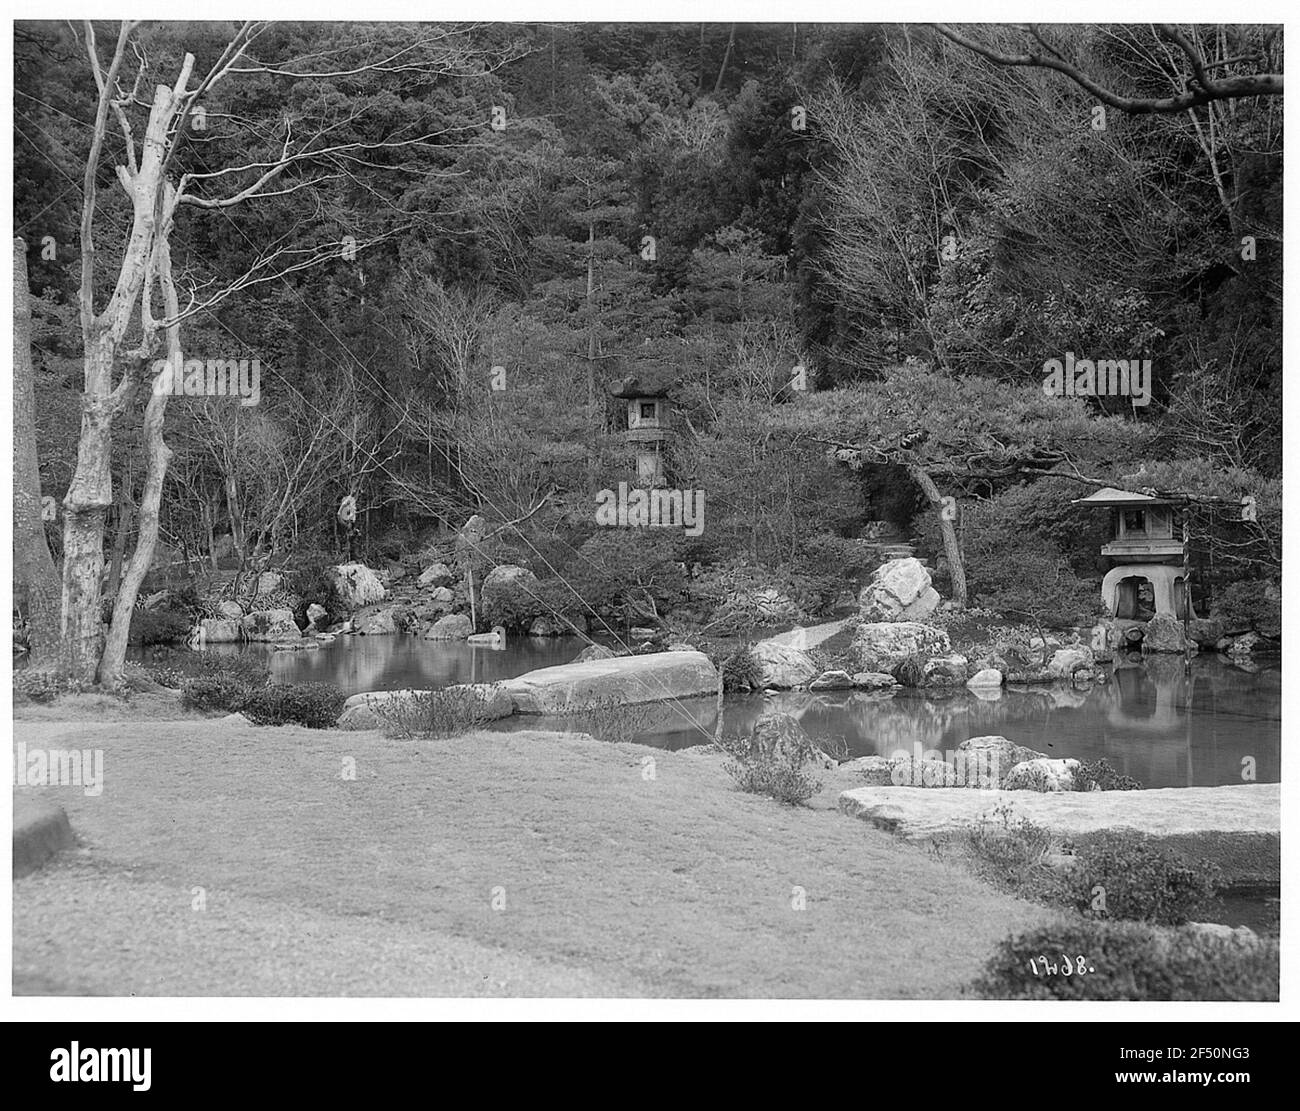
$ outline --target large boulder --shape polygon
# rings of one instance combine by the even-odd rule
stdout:
[[[601,644],[593,643],[584,648],[572,662],[581,663],[593,660],[610,659],[615,657],[616,653],[611,649]]]
[[[233,643],[240,639],[240,621],[224,617],[222,618],[206,618],[200,621],[206,644]]]
[[[688,698],[716,694],[719,681],[718,673],[706,655],[699,652],[665,652],[592,660],[536,670],[501,683],[514,698],[518,713],[578,713],[597,706],[638,703]]]
[[[419,586],[423,588],[430,587],[445,587],[456,580],[456,575],[445,563],[435,562],[422,572],[417,581]]]
[[[1142,643],[1142,651],[1152,653],[1183,653],[1191,643],[1184,634],[1182,623],[1169,614],[1158,614],[1146,623]]]
[[[487,536],[489,529],[489,524],[481,515],[473,514],[459,531],[457,539],[457,547],[474,551],[481,547]]]
[[[291,611],[287,609],[272,609],[252,612],[243,619],[243,626],[247,640],[273,642],[298,639],[301,635]]]
[[[854,775],[868,785],[889,786],[893,785],[892,772],[894,761],[882,755],[872,755],[849,760],[839,766],[840,770]]]
[[[964,764],[965,777],[968,782],[976,781],[984,785],[1002,785],[1014,767],[1022,763],[1047,758],[1045,754],[1014,743],[1001,735],[989,735],[967,739],[957,746],[956,760]]]
[[[1218,644],[1219,650],[1235,659],[1247,659],[1253,654],[1265,649],[1266,645],[1262,637],[1253,631],[1233,637],[1226,637]]]
[[[1047,670],[1054,679],[1072,679],[1076,672],[1083,671],[1091,672],[1096,664],[1092,650],[1087,645],[1072,645],[1055,650],[1047,666]]]
[[[382,708],[397,701],[410,700],[418,695],[430,692],[420,690],[399,690],[361,693],[348,698],[335,728],[347,730],[361,730],[382,728],[385,722],[380,712]],[[485,720],[496,720],[514,714],[514,703],[507,691],[498,684],[459,684],[446,690],[475,690],[483,696],[482,710]]]
[[[927,687],[954,686],[964,685],[969,674],[969,664],[966,656],[955,653],[932,658],[924,664],[922,685]]]
[[[762,686],[780,689],[787,689],[806,685],[819,674],[819,669],[806,651],[769,641],[757,642],[753,647],[754,654],[762,666]]]
[[[890,673],[903,661],[913,657],[928,658],[951,653],[951,644],[946,631],[916,622],[869,622],[858,627],[851,646],[861,671]]]
[[[815,746],[794,717],[783,713],[769,713],[761,716],[753,726],[750,736],[750,750],[752,754],[784,763],[797,769],[807,765],[831,771],[838,766],[838,762]]]
[[[390,605],[370,605],[364,607],[355,614],[353,620],[353,632],[362,635],[391,635],[399,632],[400,628],[397,616],[397,607]]]
[[[229,599],[218,604],[217,609],[220,616],[236,622],[242,621],[244,614],[243,608],[239,603]]]
[[[355,562],[339,565],[330,570],[329,577],[340,600],[349,611],[354,611],[366,605],[381,601],[385,596],[385,589],[377,574],[362,563]]]
[[[259,575],[256,586],[255,595],[260,596],[269,595],[281,589],[284,579],[282,574],[272,571],[264,571]]]
[[[940,597],[932,587],[930,573],[918,559],[909,557],[887,561],[876,570],[871,581],[862,588],[858,598],[859,609],[863,617],[872,622],[919,621],[933,613],[939,607]]]
[[[1003,681],[1003,673],[996,668],[981,668],[966,681],[966,686],[972,690],[1001,688]]]
[[[855,681],[845,672],[841,670],[829,670],[824,672],[809,684],[809,689],[815,691],[828,691],[852,689]]]
[[[1055,759],[1043,757],[1021,762],[1013,766],[1002,783],[1002,788],[1008,790],[1031,790],[1041,792],[1059,792],[1075,790],[1075,777],[1080,765],[1078,759]]]
[[[428,591],[423,598],[423,604],[420,608],[431,616],[444,614],[454,608],[455,598],[453,591],[449,587],[440,586]]]
[[[466,640],[473,632],[473,625],[467,616],[456,614],[450,614],[438,619],[424,634],[424,640]]]
[[[1092,626],[1081,626],[1076,631],[1078,638],[1087,643],[1092,653],[1094,664],[1113,662],[1118,650],[1125,648],[1124,630],[1113,616],[1097,620]]]
[[[1189,621],[1188,626],[1188,633],[1191,639],[1200,647],[1204,649],[1213,649],[1224,634],[1224,624],[1219,618],[1196,618]]]
[[[508,564],[495,567],[484,577],[481,595],[484,611],[491,622],[499,621],[508,625],[512,619],[529,619],[545,608],[541,602],[536,601],[538,581],[533,572],[525,568]]]

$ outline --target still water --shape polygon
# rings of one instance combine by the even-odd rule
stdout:
[[[814,740],[838,742],[849,755],[890,754],[899,750],[950,751],[968,737],[996,734],[1054,756],[1106,760],[1147,787],[1213,786],[1243,782],[1243,769],[1252,768],[1257,782],[1280,782],[1280,667],[1277,663],[1248,670],[1211,658],[1198,659],[1187,674],[1180,657],[1134,657],[1116,664],[1108,681],[1080,691],[1060,685],[1013,688],[976,695],[962,688],[950,693],[905,691],[893,695],[858,692],[797,692],[728,696],[723,709],[723,730],[743,733],[765,711],[793,714]],[[287,682],[330,681],[348,693],[493,681],[572,661],[585,644],[576,638],[516,638],[503,650],[400,636],[342,637],[318,650],[276,653],[264,645],[214,647],[208,650],[266,653],[274,680]],[[636,709],[637,741],[662,748],[679,748],[711,740],[717,723],[715,699],[705,698]],[[583,728],[572,719],[532,716],[506,719],[496,729]]]

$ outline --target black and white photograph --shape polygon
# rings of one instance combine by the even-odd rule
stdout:
[[[1114,22],[1051,4],[1040,23],[996,22],[979,6],[843,9],[667,5],[662,11],[524,4],[513,18],[442,5],[366,8],[251,5],[61,19],[25,3],[10,25],[12,60],[12,662],[12,1011],[109,1001],[216,1000],[246,1020],[280,1001],[417,1001],[492,1015],[551,999],[590,1019],[672,1001],[678,1018],[727,1000],[774,1018],[806,1003],[912,1003],[934,1017],[1065,1017],[1098,1003],[1243,1004],[1214,1016],[1281,1017],[1283,746],[1283,25],[1237,5],[1186,6],[1186,23]],[[1174,1083],[1249,1083],[1244,1032],[1206,1052],[1108,1050],[1103,1070],[1174,1070]],[[73,1044],[54,1051],[49,1080],[146,1080],[139,1060]]]

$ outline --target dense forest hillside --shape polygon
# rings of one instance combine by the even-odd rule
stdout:
[[[1282,97],[1220,97],[1177,111],[1124,111],[1052,69],[1005,66],[926,26],[636,25],[159,24],[138,26],[109,71],[118,28],[96,25],[98,77],[121,90],[111,106],[99,97],[82,28],[35,22],[16,27],[15,232],[26,243],[40,491],[62,505],[44,531],[55,561],[93,569],[96,528],[111,600],[156,507],[157,536],[140,589],[288,569],[304,607],[319,569],[351,559],[382,568],[430,551],[452,559],[454,535],[476,514],[489,524],[476,551],[484,566],[522,565],[538,578],[531,604],[487,615],[509,624],[675,621],[725,630],[752,620],[831,614],[880,559],[864,533],[893,536],[928,560],[945,599],[1072,620],[1095,611],[1107,518],[1073,502],[1104,486],[1182,496],[1205,605],[1257,614],[1280,574]],[[83,399],[91,363],[82,299],[90,298],[106,329],[150,205],[121,184],[146,178],[156,87],[174,89],[192,54],[184,111],[166,121],[156,196],[169,250],[141,256],[145,315],[124,314],[109,360],[112,382],[138,376],[113,417],[106,502],[84,499]],[[624,380],[654,375],[664,401],[663,486],[705,495],[700,529],[603,528],[598,496],[639,480]],[[1051,41],[1098,85],[1132,98],[1168,96],[1185,81],[1186,60],[1149,27],[1050,27]],[[164,358],[244,363],[258,396],[190,396],[178,369],[165,417],[141,374]],[[1282,70],[1280,30],[1208,26],[1191,32],[1205,57],[1232,59],[1224,74]],[[1050,397],[1044,367],[1081,359],[1148,367],[1143,390]],[[1010,52],[1020,32],[988,26],[965,33]],[[93,185],[94,263],[88,266],[82,199]]]

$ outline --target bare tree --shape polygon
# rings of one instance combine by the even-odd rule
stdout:
[[[149,65],[134,22],[122,23],[109,65],[102,65],[93,24],[85,23],[85,46],[98,94],[83,187],[80,308],[84,369],[83,416],[75,471],[65,498],[64,557],[61,630],[64,664],[79,679],[115,686],[120,680],[131,613],[158,535],[158,513],[171,452],[162,437],[168,393],[154,390],[145,407],[143,428],[146,462],[137,538],[105,638],[100,614],[106,515],[113,501],[110,461],[114,427],[149,376],[148,368],[164,341],[168,359],[181,360],[180,324],[243,290],[339,257],[354,244],[332,243],[303,250],[277,244],[259,253],[243,273],[210,289],[191,284],[183,305],[172,269],[170,240],[180,206],[216,212],[259,199],[312,190],[322,182],[371,163],[375,154],[427,143],[446,132],[371,142],[328,142],[328,125],[296,135],[287,117],[278,151],[214,170],[178,172],[178,159],[195,109],[220,83],[252,74],[298,82],[379,72],[467,76],[484,73],[486,61],[461,32],[436,27],[419,30],[409,43],[385,53],[366,43],[360,63],[323,74],[290,62],[265,62],[252,57],[251,48],[267,25],[243,23],[206,74],[192,84],[195,56],[186,53],[172,84],[156,84],[150,101],[140,100]],[[131,207],[131,224],[108,302],[98,307],[94,298],[100,262],[96,238],[96,201],[110,118],[120,126],[124,162],[114,169]],[[138,66],[133,82],[125,82],[133,58]],[[153,312],[156,292],[163,300],[162,316]],[[147,118],[139,121],[136,109],[147,105]]]
[[[1133,114],[1177,113],[1216,101],[1283,95],[1283,74],[1270,72],[1234,73],[1220,77],[1211,76],[1218,70],[1227,71],[1247,63],[1259,69],[1270,64],[1271,33],[1260,42],[1248,43],[1236,55],[1222,49],[1214,60],[1207,60],[1196,27],[1188,32],[1173,24],[1156,24],[1152,30],[1157,39],[1172,44],[1182,53],[1183,65],[1169,77],[1175,91],[1163,97],[1126,96],[1106,86],[1050,42],[1036,23],[1024,28],[1032,42],[1024,52],[1009,53],[976,40],[950,26],[936,23],[934,28],[947,39],[1001,66],[1041,68],[1061,73],[1109,107]]]

